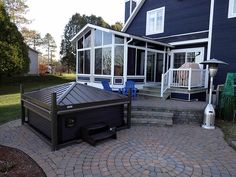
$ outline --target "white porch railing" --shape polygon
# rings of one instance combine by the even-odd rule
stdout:
[[[161,96],[162,98],[164,93],[168,88],[172,87],[185,88],[189,90],[191,90],[191,88],[198,87],[204,87],[205,85],[205,80],[206,70],[200,69],[193,69],[189,68],[191,69],[170,69],[164,74],[162,74],[161,92]]]

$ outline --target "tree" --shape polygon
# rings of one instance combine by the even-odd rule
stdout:
[[[16,26],[16,25],[11,22],[10,23],[10,18],[6,12],[6,11],[4,7],[4,3],[0,0],[0,52],[0,76],[6,74],[8,75],[25,73],[28,71],[29,67],[28,48],[26,44],[24,42],[23,38],[21,34],[18,30]]]
[[[117,22],[113,25],[111,25],[111,29],[118,31],[121,31],[123,27],[123,24],[121,22]]]
[[[75,69],[76,63],[75,54],[75,50],[72,45],[70,41],[73,37],[74,36],[88,23],[104,27],[109,28],[110,28],[109,24],[105,22],[102,18],[103,17],[98,17],[94,15],[89,16],[83,15],[81,17],[81,15],[77,13],[73,15],[66,26],[65,26],[63,38],[61,42],[60,54],[61,56],[61,62],[63,65],[67,67],[67,71],[70,72],[70,70],[74,71]]]
[[[26,0],[4,0],[5,4],[5,6],[6,10],[10,17],[11,21],[17,25],[17,27],[21,27],[21,25],[25,24],[29,24],[31,21],[25,17],[25,13],[26,14],[28,10],[28,6],[26,4]]]
[[[24,38],[25,43],[29,46],[35,49],[35,50],[42,45],[42,39],[40,33],[34,30],[31,30],[25,27],[24,26],[21,30],[21,32]]]
[[[55,57],[54,53],[56,52],[56,48],[57,48],[55,41],[51,34],[47,33],[44,37],[42,41],[42,46],[46,49],[47,53],[48,63],[52,63],[52,59]]]

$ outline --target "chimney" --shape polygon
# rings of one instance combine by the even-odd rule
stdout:
[[[137,5],[137,1],[135,0],[125,0],[125,22],[126,22],[132,13],[136,6]]]

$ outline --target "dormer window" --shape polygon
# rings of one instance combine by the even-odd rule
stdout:
[[[147,12],[146,23],[146,35],[150,35],[154,34],[163,33],[164,31],[164,25],[165,11],[165,7],[160,7],[162,8],[155,9]]]
[[[236,17],[236,0],[229,0],[229,5],[228,14],[228,18],[232,18]]]

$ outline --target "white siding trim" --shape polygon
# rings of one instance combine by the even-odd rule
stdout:
[[[180,45],[193,44],[197,43],[201,43],[208,42],[208,38],[204,38],[204,39],[188,40],[186,41],[172,42],[170,44],[175,46]]]
[[[236,0],[229,0],[228,14],[228,18],[232,18],[236,17],[236,12],[234,12],[234,9],[233,9],[236,2]]]
[[[202,33],[209,32],[209,30],[202,30],[204,31],[199,31],[187,33],[185,33],[173,35],[163,37],[153,38],[148,37],[144,36],[147,38],[154,40],[162,39],[174,37],[184,36],[196,34]]]
[[[164,46],[168,47],[172,47],[170,48],[174,47],[170,45],[169,44],[156,41],[155,41],[151,39],[141,37],[133,35],[128,34],[123,32],[120,32],[109,29],[94,25],[90,24],[87,24],[84,28],[79,31],[70,41],[72,43],[73,43],[78,40],[76,39],[82,36],[80,35],[82,35],[90,29],[96,29],[107,32],[113,33],[117,35],[119,35],[123,37],[127,37],[139,40],[146,42],[149,42],[155,44]]]

